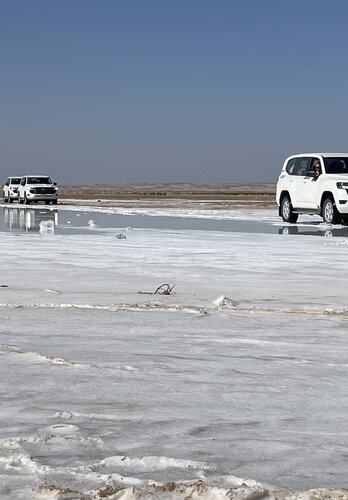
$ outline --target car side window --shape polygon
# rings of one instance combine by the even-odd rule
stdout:
[[[310,157],[300,157],[302,158],[298,158],[298,162],[296,164],[293,175],[302,176],[306,176],[306,173],[309,168],[312,158]]]
[[[298,158],[293,158],[288,161],[288,162],[285,169],[288,174],[290,175],[294,175],[294,170],[296,165],[297,159]]]
[[[311,161],[308,165],[307,172],[307,176],[309,172],[315,172],[316,170],[315,166],[319,163],[318,162],[320,163],[320,159],[315,157],[311,158]],[[321,172],[321,168],[320,166],[320,170]]]

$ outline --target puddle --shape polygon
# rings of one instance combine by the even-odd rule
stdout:
[[[235,220],[228,219],[222,220],[188,217],[151,216],[147,215],[126,215],[97,212],[83,212],[39,206],[27,208],[14,206],[15,207],[0,206],[0,232],[66,234],[92,234],[96,235],[105,233],[111,230],[122,231],[128,228],[137,229],[177,230],[221,231],[234,232],[280,234],[285,236],[302,235],[329,237],[348,237],[348,226],[329,226],[320,222],[316,223],[303,223],[288,225],[275,224],[271,222]]]
[[[97,234],[108,232],[112,229],[116,231],[126,230],[127,228],[138,229],[177,230],[221,231],[258,233],[277,233],[279,229],[268,223],[256,221],[222,220],[182,217],[107,214],[98,212],[82,212],[37,206],[29,208],[9,207],[0,207],[0,232],[24,232],[66,234],[79,234],[87,232]]]

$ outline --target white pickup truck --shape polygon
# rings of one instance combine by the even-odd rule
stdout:
[[[58,190],[57,183],[52,181],[50,177],[42,175],[27,175],[22,177],[20,183],[18,187],[18,200],[20,204],[29,204],[33,202],[37,202],[42,201],[48,204],[57,204],[58,200]]]

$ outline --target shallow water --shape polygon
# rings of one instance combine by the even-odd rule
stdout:
[[[54,221],[54,233],[61,234],[65,233],[76,234],[89,230],[98,233],[114,229],[120,231],[125,230],[130,227],[134,229],[184,230],[198,230],[261,233],[275,233],[279,229],[267,223],[258,221],[220,220],[201,218],[137,215],[125,215],[96,212],[90,212],[55,209],[43,206],[27,208],[11,207],[0,207],[0,231],[23,232],[45,232],[45,221]]]
[[[19,207],[2,207],[0,209],[0,232],[30,233],[49,232],[57,234],[79,234],[89,232],[93,234],[102,234],[111,230],[122,231],[130,229],[183,230],[220,231],[262,234],[279,234],[287,236],[298,235],[304,235],[328,237],[348,237],[348,227],[342,226],[332,227],[322,224],[319,220],[315,222],[302,222],[291,225],[282,225],[281,222],[254,220],[219,219],[192,217],[184,217],[139,215],[128,215],[88,211],[89,212],[53,208],[41,206],[27,208]]]

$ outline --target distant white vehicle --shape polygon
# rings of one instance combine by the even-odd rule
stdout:
[[[42,201],[47,204],[51,203],[53,204],[57,204],[58,198],[58,190],[57,183],[52,181],[50,177],[42,175],[26,175],[21,178],[18,190],[18,200],[20,204],[29,204],[33,202],[37,202]]]
[[[348,223],[348,153],[307,153],[294,155],[287,158],[284,163],[277,183],[276,198],[279,209],[279,214],[286,223],[296,223],[299,214],[318,214],[329,224]]]
[[[13,177],[8,177],[3,187],[3,199],[5,203],[11,203],[15,200],[18,200],[18,187],[20,183],[22,177],[20,176],[11,176]]]

